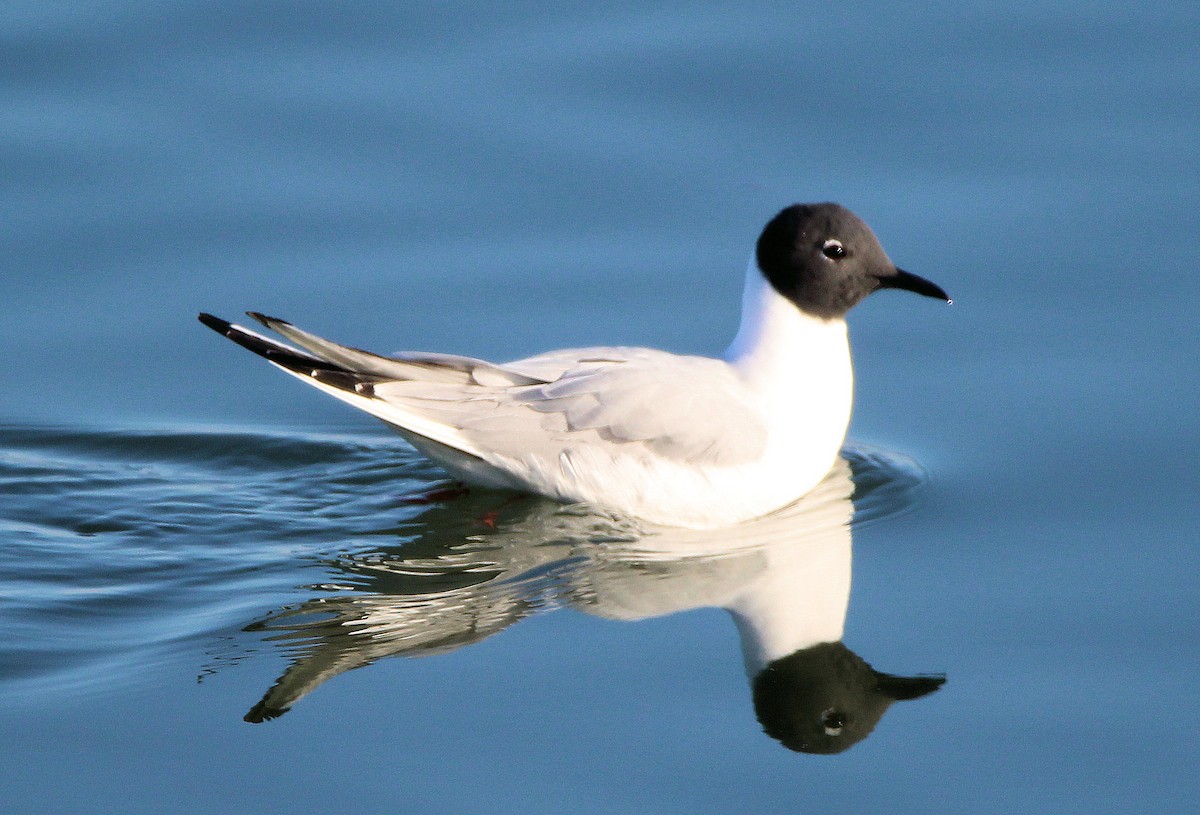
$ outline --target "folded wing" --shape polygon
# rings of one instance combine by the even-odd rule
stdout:
[[[556,353],[504,365],[458,356],[417,353],[386,357],[331,342],[279,320],[255,314],[251,315],[300,347],[289,346],[209,315],[200,315],[203,323],[296,376],[399,428],[419,448],[442,462],[462,454],[506,471],[520,482],[527,472],[536,471],[541,479],[580,447],[591,456],[628,457],[729,467],[754,460],[766,445],[766,430],[733,369],[721,360],[679,356],[647,349],[595,348]]]

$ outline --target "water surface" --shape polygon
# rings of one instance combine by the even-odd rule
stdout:
[[[1197,508],[1197,212],[1200,13],[1194,3],[960,4],[935,8],[659,5],[362,8],[351,3],[167,4],[114,0],[62,6],[15,1],[0,11],[0,348],[0,704],[5,802],[17,812],[280,812],[297,810],[538,812],[1049,811],[1189,813],[1196,799]],[[734,332],[742,268],[761,223],[787,202],[841,200],[869,221],[896,262],[945,286],[954,307],[886,292],[851,315],[858,392],[849,449],[856,485],[852,575],[841,641],[879,672],[947,676],[936,693],[890,706],[867,737],[835,756],[795,754],[764,733],[755,712],[725,588],[737,584],[702,552],[646,565],[642,532],[558,529],[547,543],[527,523],[560,517],[547,505],[490,507],[487,495],[422,503],[445,478],[384,430],[272,370],[194,323],[195,312],[258,309],[362,348],[440,350],[500,360],[580,344],[645,344],[690,353],[719,353]],[[291,669],[337,664],[284,714],[255,725],[242,720]],[[425,601],[495,599],[474,627]],[[429,655],[410,646],[425,617],[457,632]],[[598,585],[622,586],[623,604],[594,600]],[[513,528],[544,545],[512,548]]]

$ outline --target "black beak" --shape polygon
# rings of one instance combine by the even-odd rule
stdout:
[[[928,280],[898,268],[893,275],[878,276],[879,289],[891,288],[907,290],[918,294],[943,300],[949,303],[951,299],[942,288]]]
[[[916,699],[938,690],[947,681],[944,675],[926,675],[906,677],[875,672],[879,692],[895,700],[909,700]]]

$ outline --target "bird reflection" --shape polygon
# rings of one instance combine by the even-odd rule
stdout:
[[[325,588],[351,592],[320,597],[276,613],[248,626],[287,646],[293,662],[244,719],[253,723],[275,718],[331,677],[387,656],[423,656],[447,652],[484,639],[541,610],[565,606],[609,619],[638,620],[705,606],[727,609],[736,624],[757,716],[766,733],[794,751],[836,754],[868,736],[891,703],[925,696],[945,682],[942,676],[903,677],[876,671],[841,642],[851,586],[852,494],[869,513],[871,493],[886,494],[889,480],[869,454],[850,454],[859,473],[857,496],[850,464],[844,457],[816,489],[785,510],[731,528],[705,531],[655,527],[581,506],[564,506],[533,497],[506,497],[497,493],[475,492],[431,507],[408,527],[384,531],[407,539],[402,546],[338,560],[339,583]]]

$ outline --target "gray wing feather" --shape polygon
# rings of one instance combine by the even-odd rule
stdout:
[[[766,429],[754,408],[742,396],[744,389],[733,370],[719,360],[658,354],[644,359],[578,366],[551,383],[498,389],[418,382],[387,382],[375,386],[375,395],[454,429],[475,448],[517,458],[537,457],[551,463],[576,444],[642,445],[656,455],[673,460],[730,466],[755,459],[766,445]]]
[[[668,460],[732,466],[756,459],[766,446],[767,431],[736,372],[722,360],[675,355],[650,349],[613,347],[558,351],[502,365],[454,355],[415,353],[386,357],[334,343],[282,321],[252,312],[251,316],[319,358],[346,368],[351,380],[371,383],[371,396],[363,399],[364,409],[397,424],[441,443],[483,455],[492,454],[556,466],[561,454],[581,444],[619,447],[631,445]],[[379,399],[396,409],[370,410],[370,401]]]
[[[558,380],[569,371],[601,367],[614,363],[654,361],[675,356],[659,350],[635,347],[613,346],[560,349],[503,364],[505,369],[548,382]]]
[[[412,352],[390,357],[335,343],[298,328],[290,323],[255,312],[249,312],[249,316],[318,357],[356,372],[390,379],[491,386],[495,387],[538,384],[547,381],[478,359],[445,354]]]
[[[722,361],[707,358],[674,356],[606,366],[595,370],[566,374],[556,382],[524,390],[531,409],[562,414],[570,431],[591,429],[614,441],[644,442],[656,453],[667,458],[730,465],[754,459],[761,453],[766,441],[766,430],[756,410],[743,398],[744,388],[734,371]]]

